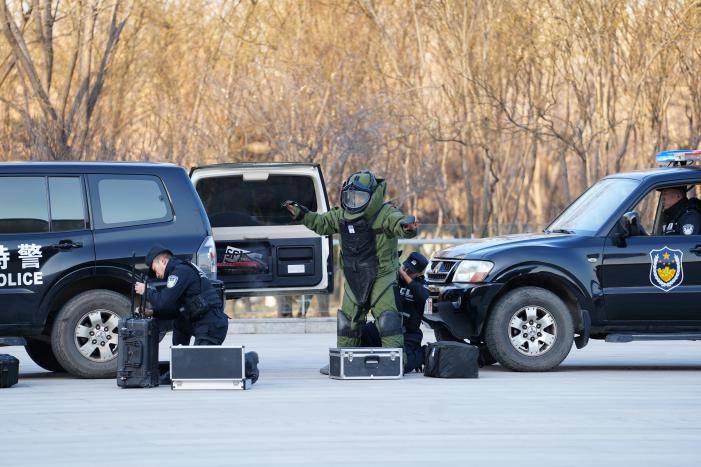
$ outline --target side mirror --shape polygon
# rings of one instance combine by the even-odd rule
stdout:
[[[621,218],[619,222],[619,230],[613,237],[614,243],[619,247],[625,247],[626,243],[625,239],[636,234],[640,231],[640,224],[639,213],[635,211],[631,211],[625,213]]]

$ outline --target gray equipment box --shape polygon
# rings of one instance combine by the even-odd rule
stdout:
[[[245,350],[243,346],[171,346],[170,374],[172,382],[170,387],[174,390],[219,389],[250,389],[251,381],[245,377]]]
[[[403,349],[399,348],[329,348],[329,376],[333,379],[400,379],[403,374]]]

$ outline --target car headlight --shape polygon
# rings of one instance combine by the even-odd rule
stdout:
[[[453,276],[453,282],[464,283],[475,283],[482,282],[487,276],[492,269],[494,265],[492,262],[486,261],[462,260],[458,265]]]

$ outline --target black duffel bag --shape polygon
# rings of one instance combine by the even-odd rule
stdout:
[[[434,343],[427,344],[424,372],[424,376],[442,378],[477,378],[479,365],[478,361],[479,357],[479,349],[475,346],[464,343],[449,341],[441,341]]]
[[[13,356],[4,354],[0,355],[0,388],[8,388],[16,384],[18,381],[19,360]]]

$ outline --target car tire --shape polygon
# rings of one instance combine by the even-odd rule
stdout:
[[[76,376],[84,378],[111,378],[116,376],[117,364],[118,320],[130,316],[130,302],[128,298],[114,291],[99,289],[81,293],[67,302],[60,311],[54,323],[52,333],[52,348],[58,361],[67,371]]]
[[[554,369],[565,359],[572,347],[574,336],[574,329],[572,317],[563,301],[550,291],[536,287],[522,287],[509,292],[498,300],[494,306],[488,319],[485,335],[485,340],[490,354],[503,366],[514,371],[531,372],[548,371]]]
[[[42,340],[26,338],[26,342],[25,349],[32,361],[42,368],[49,371],[63,373],[66,371],[56,358],[50,343]]]

